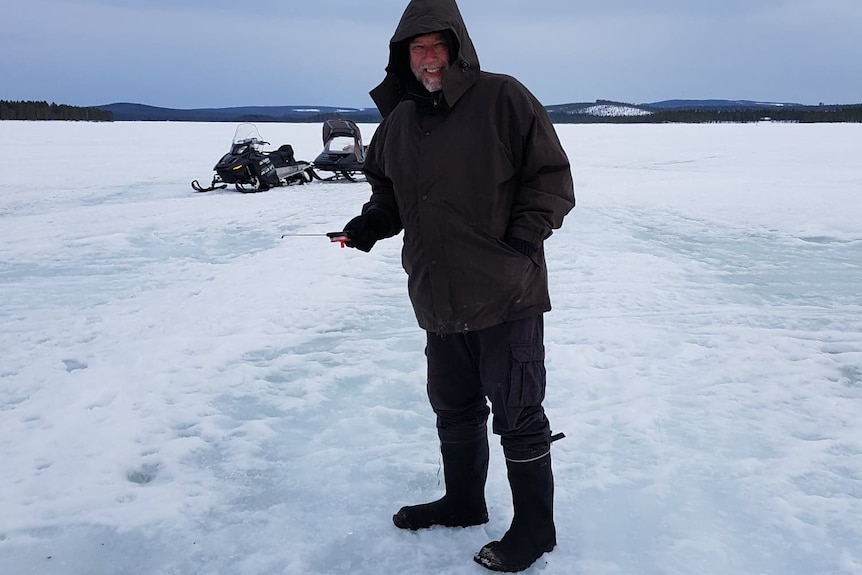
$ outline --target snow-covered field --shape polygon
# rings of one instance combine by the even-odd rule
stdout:
[[[233,135],[233,124],[0,122],[0,493],[0,575],[68,575],[481,574],[471,554],[507,529],[511,508],[502,457],[495,437],[487,492],[492,521],[483,527],[406,533],[393,528],[390,515],[401,505],[435,498],[441,491],[434,419],[425,399],[423,341],[406,296],[398,239],[381,242],[370,255],[337,247],[324,238],[281,236],[339,230],[369,195],[367,183],[316,183],[249,196],[228,190],[195,195],[188,182],[207,181]],[[578,205],[547,245],[554,309],[546,318],[549,383],[547,408],[554,430],[568,435],[554,446],[559,547],[532,567],[531,573],[602,575],[862,575],[862,161],[862,125],[730,125],[558,126],[574,167]],[[322,147],[319,125],[260,124],[261,135],[274,144],[292,143],[298,159],[313,160]],[[368,141],[375,127],[361,126]]]

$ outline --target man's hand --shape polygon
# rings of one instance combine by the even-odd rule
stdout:
[[[343,231],[351,238],[344,244],[349,247],[358,249],[364,252],[369,252],[375,244],[377,240],[381,239],[389,228],[387,217],[385,213],[376,209],[370,209],[363,214],[352,219],[346,224]]]

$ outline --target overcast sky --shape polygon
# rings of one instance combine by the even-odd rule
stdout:
[[[11,4],[5,0],[0,26],[0,100],[46,100],[60,104],[85,105],[131,102],[174,108],[286,105],[372,106],[368,91],[382,79],[390,38],[408,0],[258,0],[254,2],[210,0],[33,0]],[[669,99],[741,99],[806,103],[862,103],[862,0],[651,0],[611,0],[461,0],[459,4],[484,69],[514,75],[546,105],[609,99],[637,104]]]

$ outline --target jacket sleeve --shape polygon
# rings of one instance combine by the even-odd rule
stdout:
[[[371,186],[372,192],[370,199],[362,208],[363,214],[370,210],[379,210],[386,214],[389,226],[381,239],[397,235],[403,228],[400,218],[392,181],[385,174],[385,166],[383,150],[385,143],[386,121],[384,120],[378,128],[369,144],[363,168],[363,172]]]
[[[510,144],[520,185],[514,200],[507,236],[525,241],[537,247],[562,225],[563,218],[575,205],[574,187],[570,163],[549,117],[543,106],[520,84],[515,83],[513,87],[521,88],[510,93],[512,109],[510,118],[513,123],[509,129]]]

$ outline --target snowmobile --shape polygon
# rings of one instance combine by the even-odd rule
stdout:
[[[222,157],[214,167],[215,174],[209,187],[203,188],[197,180],[192,181],[191,186],[197,192],[206,192],[225,188],[232,183],[237,191],[245,193],[260,192],[276,187],[309,183],[315,177],[311,163],[295,160],[293,148],[290,144],[284,144],[274,151],[264,151],[263,146],[270,144],[262,139],[255,124],[243,123],[236,128],[230,151]]]
[[[330,181],[342,178],[352,181],[358,181],[357,176],[361,175],[367,149],[363,144],[359,127],[352,120],[338,119],[324,121],[323,127],[323,139],[324,149],[313,162],[313,175],[321,180]],[[317,172],[332,172],[331,176],[323,178],[319,176]]]

